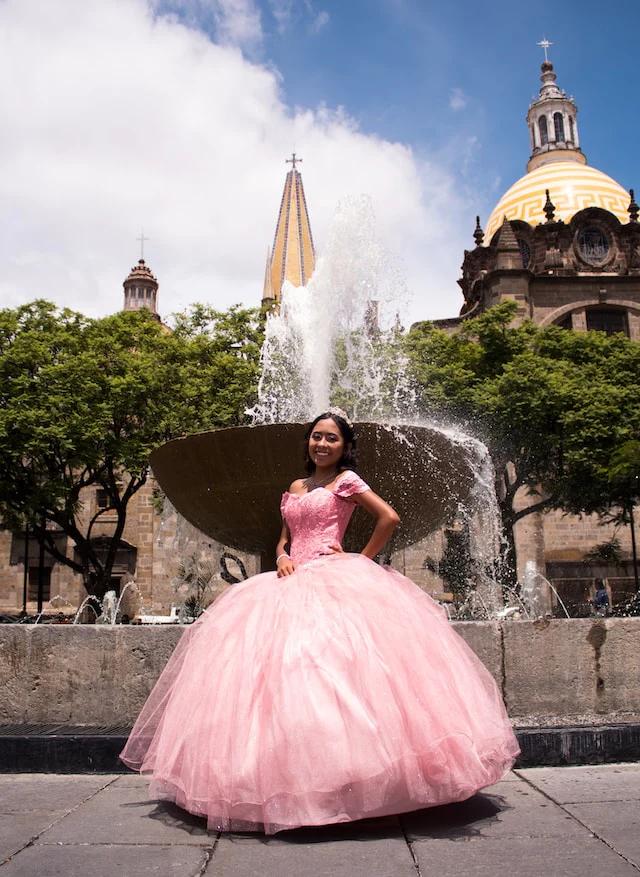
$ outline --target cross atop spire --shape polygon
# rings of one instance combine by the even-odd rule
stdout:
[[[545,62],[549,63],[548,62],[548,57],[547,50],[554,44],[545,38],[540,41],[536,44],[544,50],[545,58]]]
[[[292,170],[296,171],[296,163],[302,163],[303,159],[297,157],[295,152],[292,153],[292,157],[291,159],[287,159],[286,158],[285,163],[291,163],[292,165]]]
[[[142,229],[140,235],[136,238],[140,243],[140,256],[141,260],[144,260],[144,242],[150,240],[150,238],[146,237]]]

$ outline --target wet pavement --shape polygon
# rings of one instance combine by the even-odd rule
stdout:
[[[598,766],[520,769],[466,802],[388,818],[286,832],[273,836],[207,833],[205,822],[172,805],[147,800],[147,781],[135,775],[0,774],[0,877],[87,877],[145,877],[149,875],[179,877],[298,877],[494,877],[501,872],[519,877],[582,877],[589,875],[619,876],[640,874],[640,764],[615,764]]]

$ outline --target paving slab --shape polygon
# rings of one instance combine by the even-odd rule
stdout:
[[[116,784],[106,788],[52,827],[43,838],[46,842],[67,844],[87,839],[96,844],[172,844],[202,846],[211,846],[217,836],[216,832],[207,832],[206,820],[190,815],[171,803],[149,800],[144,786],[121,788]]]
[[[0,775],[0,814],[36,811],[63,811],[72,809],[113,781],[111,776],[97,775],[13,774],[15,775]]]
[[[116,776],[115,783],[119,788],[139,788],[146,792],[150,782],[150,780],[148,776],[135,773],[127,773]]]
[[[583,830],[573,818],[551,802],[541,793],[524,782],[508,782],[499,783],[461,803],[426,809],[405,815],[400,819],[409,839],[434,838],[461,840],[474,838],[493,839],[506,839],[520,837],[579,837]]]
[[[354,840],[325,840],[322,831],[316,843],[302,842],[292,838],[263,841],[226,836],[220,838],[207,871],[207,877],[282,877],[286,875],[306,875],[310,877],[416,877],[416,871],[410,850],[402,837],[375,838],[371,837]]]
[[[605,875],[609,877],[638,877],[638,871],[605,845],[585,832],[583,837],[511,838],[507,843],[501,838],[474,840],[447,840],[439,839],[417,840],[412,845],[422,877],[494,877],[498,874],[507,874],[516,877],[584,877],[588,875]]]
[[[81,877],[148,877],[193,877],[202,873],[209,856],[208,852],[194,847],[171,845],[144,847],[135,846],[57,845],[51,846],[38,844],[27,848],[3,867],[1,871],[3,877]]]
[[[65,811],[43,812],[35,812],[4,814],[0,816],[0,864],[23,848],[35,837],[50,826],[56,820],[65,815]]]
[[[503,780],[462,803],[395,816],[286,831],[266,838],[263,834],[222,834],[207,831],[205,820],[192,816],[171,803],[148,800],[148,779],[135,774],[90,776],[21,774],[0,776],[0,877],[58,877],[148,877],[299,877],[417,877],[416,863],[421,877],[495,877],[497,870],[521,877],[581,877],[598,873],[616,877],[640,876],[640,765],[618,764],[605,766],[514,771]]]
[[[609,844],[612,848],[635,864],[640,870],[640,802],[616,801],[567,804],[564,806],[590,830]]]
[[[578,802],[640,800],[640,764],[617,764],[606,766],[578,766],[559,768],[540,768],[521,769],[516,772],[559,803]]]

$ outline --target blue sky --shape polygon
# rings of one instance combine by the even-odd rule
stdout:
[[[366,192],[372,199],[382,241],[397,260],[413,298],[405,320],[453,316],[462,305],[457,280],[465,246],[470,249],[476,212],[484,223],[501,194],[524,173],[529,150],[525,113],[538,88],[542,50],[535,44],[546,35],[560,86],[578,100],[581,142],[589,162],[626,186],[640,188],[636,71],[640,10],[639,0],[555,0],[525,4],[496,0],[438,3],[424,0],[99,0],[0,0],[0,110],[5,123],[0,148],[0,302],[11,307],[39,295],[95,315],[122,307],[122,281],[138,255],[136,239],[142,227],[149,240],[145,253],[160,282],[160,306],[163,317],[198,300],[224,307],[238,301],[251,306],[260,300],[266,248],[272,239],[289,154],[295,149],[304,159],[302,170],[318,252],[329,238],[336,204]]]
[[[455,134],[477,134],[483,142],[482,159],[492,161],[494,170],[513,175],[520,172],[527,149],[526,127],[521,123],[530,96],[537,91],[542,50],[535,44],[544,36],[554,42],[549,54],[569,92],[577,96],[589,145],[598,158],[625,170],[634,153],[638,123],[637,103],[637,42],[640,25],[640,5],[634,0],[564,2],[541,0],[532,5],[492,0],[484,4],[465,0],[455,3],[435,3],[416,0],[351,0],[327,5],[331,18],[319,36],[311,36],[298,24],[294,40],[270,30],[265,51],[283,74],[284,90],[290,103],[344,103],[365,129],[420,145],[442,145]],[[452,88],[460,88],[469,100],[463,111],[448,113]],[[607,115],[624,126],[614,147]]]
[[[640,5],[636,0],[618,0],[605,4],[591,0],[539,0],[533,5],[504,0],[441,2],[426,0],[345,0],[322,3],[330,18],[319,33],[312,33],[301,3],[288,30],[281,34],[267,4],[262,5],[266,35],[263,54],[280,70],[285,98],[291,105],[343,105],[365,131],[410,144],[418,153],[439,155],[444,162],[450,150],[456,163],[460,154],[449,146],[475,138],[467,166],[453,166],[484,214],[493,207],[495,180],[503,190],[523,173],[529,153],[525,114],[531,97],[538,92],[542,50],[536,44],[545,36],[555,44],[548,50],[561,86],[578,100],[581,137],[588,161],[625,185],[640,188],[637,147],[640,124],[637,100],[637,70]]]

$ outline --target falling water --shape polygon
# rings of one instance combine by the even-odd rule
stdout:
[[[296,288],[285,282],[279,312],[269,316],[262,356],[262,374],[259,385],[259,402],[251,412],[254,423],[303,422],[333,404],[343,406],[355,420],[410,419],[415,415],[415,397],[407,377],[406,360],[400,349],[401,328],[399,315],[408,298],[406,285],[397,267],[377,238],[375,219],[370,200],[364,196],[344,203],[337,209],[327,245],[307,286]]]
[[[468,527],[473,571],[469,586],[474,605],[472,617],[495,617],[502,604],[501,590],[495,579],[504,546],[495,487],[495,472],[486,445],[455,427],[437,427],[418,412],[406,357],[402,349],[402,328],[399,317],[409,300],[406,285],[397,266],[377,237],[374,213],[368,197],[348,201],[338,208],[326,247],[307,286],[295,288],[285,283],[279,311],[268,316],[257,405],[251,412],[254,424],[307,421],[333,404],[345,408],[354,420],[374,420],[385,424],[403,439],[402,424],[422,424],[438,429],[463,450],[476,479],[467,501],[459,508],[457,518]],[[407,433],[405,444],[409,455],[416,452]]]

